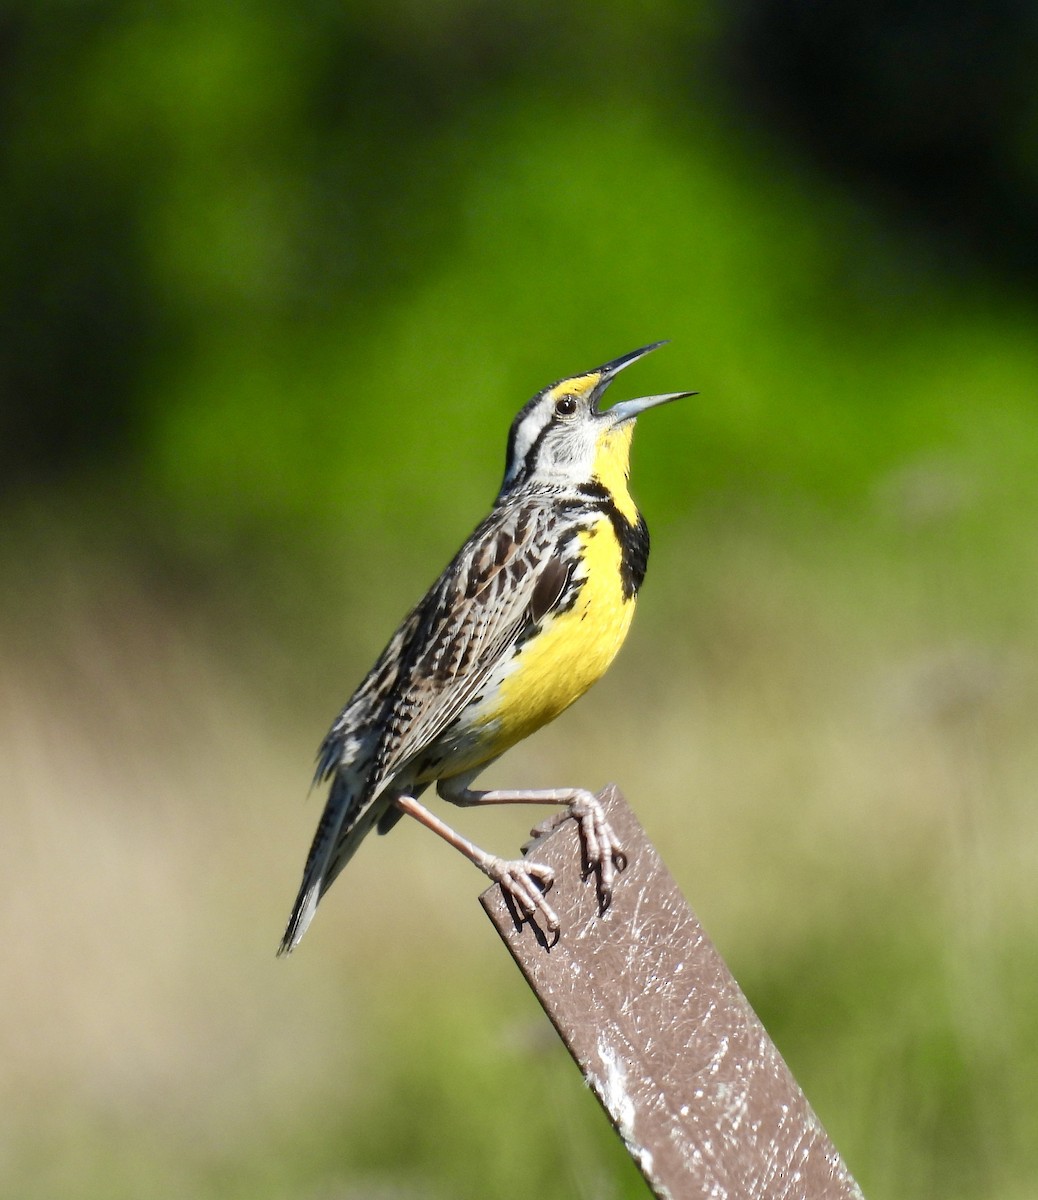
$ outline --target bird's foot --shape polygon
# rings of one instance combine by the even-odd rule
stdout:
[[[533,861],[521,860],[505,860],[491,855],[482,866],[486,874],[499,885],[525,919],[530,919],[539,914],[551,932],[557,932],[560,926],[559,918],[552,907],[547,901],[544,894],[554,883],[554,872],[550,867]]]
[[[603,912],[609,907],[617,871],[622,871],[628,863],[620,842],[607,819],[600,801],[591,791],[578,790],[565,809],[551,815],[531,830],[531,837],[535,839],[552,831],[572,816],[578,823],[587,871],[594,871],[597,878],[599,902]]]

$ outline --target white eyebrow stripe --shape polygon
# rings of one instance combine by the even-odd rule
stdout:
[[[512,480],[524,468],[526,457],[537,438],[544,423],[543,415],[536,410],[527,415],[516,430],[512,461],[509,465],[508,481]]]

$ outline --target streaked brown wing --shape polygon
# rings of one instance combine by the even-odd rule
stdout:
[[[373,795],[412,758],[432,743],[451,723],[476,694],[490,672],[531,623],[538,621],[560,601],[570,572],[556,554],[550,511],[540,504],[530,503],[514,509],[496,510],[473,534],[426,598],[422,619],[407,650],[408,670],[403,672],[377,755],[370,785]]]
[[[405,619],[322,743],[318,758],[317,780],[332,776],[332,787],[309,853],[302,882],[279,952],[288,952],[304,934],[321,897],[373,825],[382,830],[388,798],[380,802],[379,795],[393,775],[443,731],[478,690],[493,665],[525,631],[560,603],[571,573],[550,534],[550,513],[534,504],[492,514],[479,527],[419,605]],[[381,737],[372,735],[381,726]]]
[[[372,668],[353,694],[325,737],[318,751],[314,783],[319,783],[329,778],[338,766],[345,763],[362,775],[365,766],[357,757],[363,753],[363,744],[370,736],[371,727],[379,725],[396,691],[401,670],[404,665],[404,649],[413,637],[421,620],[423,604],[419,604],[403,621]],[[373,754],[375,747],[373,738],[368,743],[368,753]]]

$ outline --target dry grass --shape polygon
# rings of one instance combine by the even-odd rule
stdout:
[[[473,901],[480,882],[466,865],[410,826],[365,849],[331,894],[301,951],[285,964],[272,956],[319,804],[302,805],[312,747],[321,730],[304,689],[278,707],[220,647],[222,631],[125,573],[65,554],[47,559],[48,581],[8,606],[0,671],[0,888],[5,970],[0,978],[1,1104],[8,1115],[0,1151],[4,1195],[420,1196],[479,1194],[476,1177],[531,1169],[545,1195],[638,1195],[604,1131]],[[950,574],[928,550],[913,556],[820,524],[756,534],[735,521],[668,533],[629,649],[599,692],[494,768],[489,779],[600,784],[616,777],[752,996],[860,1178],[874,1195],[1020,1195],[1034,1153],[1029,1001],[1035,976],[1037,620],[996,599],[975,611],[970,576]],[[495,849],[521,841],[529,814],[463,814],[458,823]],[[500,1093],[502,1068],[524,1081]]]

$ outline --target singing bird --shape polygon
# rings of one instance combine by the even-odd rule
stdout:
[[[432,782],[442,798],[458,806],[511,803],[545,803],[564,807],[532,832],[542,834],[571,816],[577,819],[587,861],[594,870],[602,909],[608,904],[623,851],[593,792],[580,788],[477,791],[470,787],[476,776],[506,750],[563,712],[605,673],[627,635],[649,554],[649,531],[627,488],[634,420],[648,409],[694,393],[670,393],[623,401],[604,411],[598,406],[617,373],[665,343],[656,342],[541,390],[521,409],[510,426],[503,483],[489,515],[480,523],[418,605],[408,614],[328,732],[319,748],[315,784],[330,781],[329,795],[317,828],[279,954],[292,951],[310,924],[321,898],[372,828],[386,834],[406,812],[447,841],[501,886],[523,918],[540,917],[553,932],[559,921],[545,894],[554,879],[549,867],[527,859],[506,860],[488,853],[455,832],[417,799]]]

